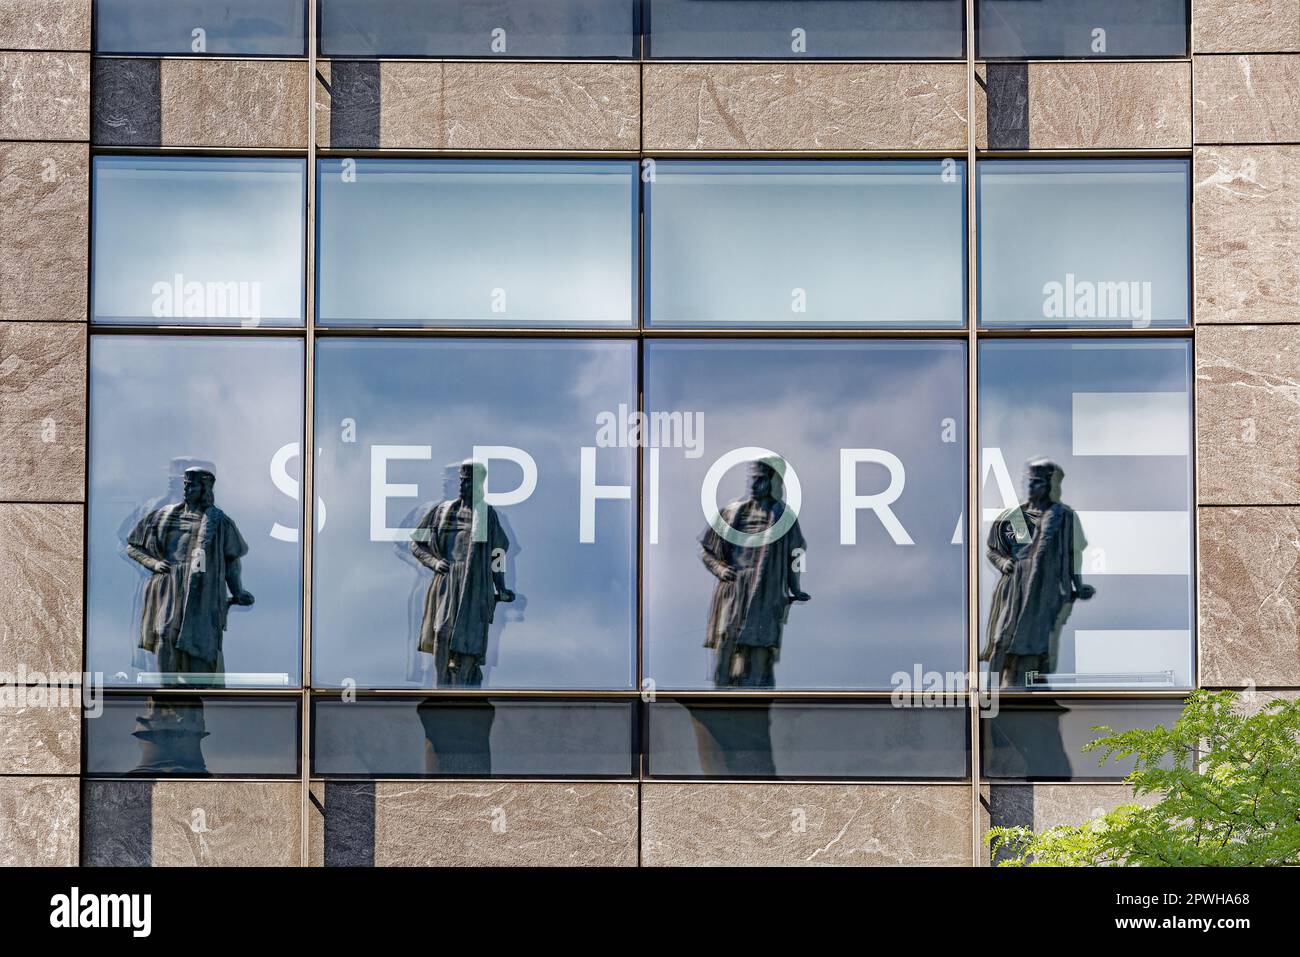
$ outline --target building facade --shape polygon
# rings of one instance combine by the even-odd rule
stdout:
[[[867,864],[986,865],[989,825],[1076,823],[1128,799],[1123,765],[1080,752],[1095,727],[1167,723],[1193,688],[1244,689],[1248,704],[1300,690],[1300,184],[1300,2],[1296,0],[717,2],[685,0],[374,4],[357,0],[0,0],[0,860],[7,865]]]

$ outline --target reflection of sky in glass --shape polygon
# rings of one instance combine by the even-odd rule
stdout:
[[[325,323],[389,326],[450,325],[631,325],[634,320],[634,284],[638,221],[637,164],[633,161],[348,160],[319,160],[319,318]]]
[[[1187,0],[1071,0],[977,0],[977,57],[1024,57],[1181,56],[1187,52]],[[1095,29],[1104,29],[1104,49],[1096,49]]]
[[[983,342],[980,355],[980,438],[987,464],[989,448],[1000,451],[1019,499],[1025,496],[1024,464],[1034,457],[1047,456],[1064,469],[1061,500],[1077,512],[1089,550],[1082,555],[1082,579],[1098,589],[1092,600],[1076,601],[1061,634],[1059,672],[1141,672],[1174,669],[1178,686],[1191,685],[1192,604],[1190,508],[1192,475],[1189,455],[1191,395],[1190,342],[1135,340],[1119,342],[1050,341]],[[1113,447],[1083,449],[1081,430],[1097,432],[1086,411],[1099,405],[1082,397],[1117,393],[1116,417],[1104,422],[1098,438]],[[986,629],[992,591],[1000,576],[987,560],[981,562],[982,629]],[[992,475],[982,485],[982,509],[1008,508]],[[1143,448],[1132,435],[1150,434],[1159,447]],[[986,543],[991,523],[981,522],[980,543]],[[1078,655],[1076,633],[1082,629],[1086,645]],[[1130,513],[1111,520],[1107,512]]]
[[[818,0],[811,2],[772,0],[653,0],[649,27],[651,51],[656,58],[961,58],[964,54],[964,10],[962,0]],[[803,30],[804,50],[795,52],[793,30]]]
[[[281,447],[302,441],[303,348],[300,342],[272,339],[97,336],[91,340],[87,645],[88,668],[133,684],[138,671],[157,672],[155,656],[137,648],[143,587],[149,573],[123,553],[126,539],[137,521],[153,510],[181,499],[179,476],[169,481],[174,459],[185,457],[212,462],[216,476],[215,504],[235,522],[250,549],[241,562],[243,586],[257,599],[252,607],[232,607],[223,643],[226,673],[288,674],[291,685],[299,682],[301,565],[299,545],[271,537],[272,527],[299,528],[301,505],[272,485],[271,461]],[[296,484],[300,474],[296,457],[285,469]]]
[[[314,541],[314,683],[334,687],[350,677],[363,686],[432,687],[431,656],[414,650],[430,573],[410,556],[408,543],[370,542],[371,445],[431,445],[431,460],[390,460],[386,482],[419,484],[417,497],[388,499],[387,526],[413,528],[435,502],[454,495],[455,469],[447,467],[470,456],[474,445],[510,445],[526,450],[537,463],[538,485],[529,500],[497,510],[510,541],[505,578],[518,600],[498,606],[485,665],[485,687],[626,689],[633,684],[634,584],[634,503],[602,499],[596,506],[595,543],[579,543],[579,448],[595,445],[597,413],[636,406],[635,345],[629,342],[329,339],[319,343],[317,355],[316,438],[320,449],[315,483],[328,511],[327,525]],[[635,449],[598,448],[595,481],[601,485],[634,485]],[[515,488],[522,478],[518,466],[500,460],[490,466],[489,490]],[[356,442],[342,441],[345,418],[356,421]]]
[[[635,3],[630,0],[438,0],[321,0],[319,15],[321,54],[339,56],[425,56],[627,58],[633,54]]]
[[[960,343],[829,342],[649,342],[645,345],[645,409],[703,413],[703,457],[689,460],[679,449],[662,450],[658,545],[644,544],[644,596],[645,674],[663,688],[711,688],[710,653],[702,646],[714,579],[700,561],[699,539],[706,525],[700,502],[702,482],[709,465],[731,448],[764,446],[785,457],[798,474],[804,497],[798,520],[807,543],[807,568],[800,582],[813,600],[791,607],[776,675],[777,688],[890,688],[893,672],[914,670],[965,671],[965,550],[952,542],[964,505],[966,451],[964,442],[965,350]],[[840,545],[840,449],[879,448],[896,454],[906,468],[906,487],[892,509],[916,544],[896,546],[873,512],[857,512],[857,545]],[[884,465],[864,464],[858,466],[858,494],[885,491],[889,477]],[[718,506],[744,496],[747,470],[739,466],[723,477]],[[943,440],[944,419],[953,419],[950,443]]]
[[[729,162],[659,161],[646,195],[647,318],[652,325],[961,325],[965,311],[964,162],[927,160],[884,162]]]
[[[139,157],[103,156],[94,158],[93,317],[100,322],[238,325],[257,316],[236,306],[260,301],[260,325],[301,325],[303,312],[304,214],[304,160],[286,158]],[[175,286],[178,273],[183,287],[190,283],[245,283],[241,299],[227,296],[225,309],[208,307],[206,291],[200,316],[187,318],[177,313],[173,296],[171,316],[156,316],[157,282]]]
[[[111,0],[95,0],[95,51],[101,53],[127,53],[260,55],[303,56],[306,51],[306,4],[303,0]],[[201,27],[206,33],[206,50],[194,50],[192,31]]]
[[[1188,160],[988,160],[977,166],[981,284],[981,321],[984,325],[1081,326],[1132,326],[1139,317],[1130,305],[1130,315],[1102,315],[1053,318],[1044,315],[1046,283],[1066,283],[1068,273],[1078,282],[1151,283],[1150,325],[1183,327],[1189,323],[1189,229]]]
[[[207,733],[201,745],[205,767],[212,776],[293,776],[298,773],[300,744],[298,699],[206,696],[202,700],[202,724]],[[87,718],[84,724],[87,773],[91,775],[124,775],[141,765],[143,744],[132,734],[137,728],[137,718],[147,710],[149,698],[135,695],[107,698],[102,715]]]

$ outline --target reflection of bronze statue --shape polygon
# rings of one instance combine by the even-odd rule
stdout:
[[[466,462],[461,465],[458,498],[439,503],[423,518],[412,535],[411,553],[435,574],[426,594],[418,650],[434,655],[438,683],[443,686],[480,687],[483,678],[482,665],[487,652],[488,634],[497,602],[513,602],[516,595],[505,586],[504,559],[510,544],[494,508],[481,502],[487,467],[480,463]],[[479,514],[475,516],[476,490]]]
[[[988,541],[987,558],[1003,574],[993,592],[986,639],[979,658],[990,663],[989,674],[1004,686],[1024,686],[1028,672],[1051,673],[1056,667],[1060,632],[1072,609],[1074,599],[1089,600],[1095,593],[1095,587],[1084,584],[1076,569],[1086,543],[1074,511],[1059,500],[1063,472],[1059,465],[1045,459],[1035,459],[1026,464],[1027,502],[1003,512],[993,524]]]
[[[705,646],[715,650],[714,682],[717,687],[774,687],[774,666],[779,657],[783,630],[791,603],[808,601],[810,596],[800,588],[798,564],[806,544],[796,518],[784,533],[770,541],[752,545],[738,543],[728,538],[757,540],[783,517],[786,508],[773,487],[779,480],[779,472],[767,460],[750,463],[750,498],[729,504],[721,512],[721,528],[710,527],[701,537],[701,559],[717,580],[710,607]]]
[[[137,719],[132,735],[141,742],[141,763],[129,774],[146,776],[180,774],[209,776],[201,748],[202,739],[208,736],[205,725],[203,704],[199,697],[150,696],[144,711]]]
[[[140,647],[157,654],[159,670],[165,674],[221,674],[224,670],[222,644],[229,604],[253,605],[253,595],[243,589],[240,576],[240,559],[249,549],[233,521],[215,506],[213,492],[215,477],[212,471],[198,467],[185,469],[182,502],[154,510],[138,522],[128,538],[127,554],[153,573],[146,586],[141,616]]]
[[[425,735],[425,771],[431,775],[463,775],[486,777],[492,774],[491,733],[495,717],[495,706],[491,700],[452,700],[427,698],[416,707]]]

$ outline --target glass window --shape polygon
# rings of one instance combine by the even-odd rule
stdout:
[[[635,344],[629,341],[393,339],[327,339],[317,343],[316,438],[320,451],[314,482],[325,515],[314,547],[314,682],[321,686],[434,687],[629,689],[634,677],[635,594],[636,449],[619,441],[615,424],[637,407]]]
[[[305,161],[291,158],[253,158],[102,156],[94,158],[94,185],[92,315],[95,322],[158,325],[301,326],[304,314],[305,206]]]
[[[646,190],[646,312],[648,324],[659,326],[961,326],[965,316],[965,162],[945,160],[858,162],[730,162],[658,161]]]
[[[330,159],[318,162],[319,220],[318,318],[322,323],[370,326],[635,326],[635,276],[638,241],[638,168],[635,161],[415,160]]]
[[[188,777],[296,777],[299,773],[300,734],[299,699],[162,693],[152,695],[114,695],[103,700],[102,714],[87,710],[85,726],[86,772],[90,776]]]
[[[298,456],[303,422],[303,345],[298,341],[256,337],[92,336],[90,358],[89,538],[87,548],[87,667],[115,685],[290,686],[299,684],[302,585]]]
[[[898,708],[888,701],[821,702],[792,699],[719,701],[659,701],[648,705],[648,773],[655,777],[686,778],[832,778],[941,779],[966,777],[969,773],[967,738],[968,711],[958,702],[943,706]]]
[[[961,691],[965,665],[965,549],[961,546],[965,492],[965,346],[960,342],[658,341],[645,343],[644,396],[646,415],[643,628],[646,678],[662,689],[761,687],[787,689],[897,689],[919,674]]]
[[[1118,327],[1185,326],[1189,324],[1190,253],[1189,170],[1187,159],[1137,159],[1129,160],[990,160],[977,164],[981,321],[985,326],[1082,327]]]
[[[977,56],[984,58],[1083,57],[1178,57],[1187,53],[1188,19],[1188,0],[1036,0],[977,0]]]
[[[95,49],[97,53],[265,56],[297,57],[306,55],[306,3],[301,0],[95,0]]]
[[[1050,698],[1028,702],[1001,700],[997,713],[984,715],[981,721],[983,777],[990,779],[1094,780],[1120,780],[1134,767],[1134,758],[1104,760],[1103,752],[1083,752],[1085,745],[1103,735],[1095,729],[1105,725],[1117,732],[1172,724],[1182,711],[1182,701],[1100,701]]]
[[[1185,688],[1193,685],[1191,385],[1191,342],[1167,340],[988,341],[980,345],[980,437],[983,448],[980,541],[985,545],[980,577],[982,622],[980,659],[995,686],[1043,688]]]
[[[961,58],[965,55],[963,25],[964,7],[962,0],[818,0],[794,3],[781,0],[650,0],[649,9],[649,47],[652,57],[673,59],[738,58],[750,59],[915,58]]]
[[[473,0],[321,0],[319,32],[321,56],[390,57],[430,57],[629,58],[635,56],[637,3],[632,0]]]
[[[565,777],[627,777],[633,775],[635,702],[544,700],[512,698],[463,699],[408,697],[362,698],[352,701],[318,698],[314,703],[313,773],[335,777],[448,777],[452,776]]]

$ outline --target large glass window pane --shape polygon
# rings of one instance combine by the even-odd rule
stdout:
[[[332,777],[630,777],[634,772],[635,703],[569,700],[428,698],[407,696],[402,698],[318,699],[313,704],[313,774]]]
[[[302,325],[304,312],[305,208],[305,163],[302,159],[272,158],[102,156],[94,158],[92,318],[97,322],[125,324],[275,326]]]
[[[1043,688],[1184,688],[1193,685],[1191,383],[1191,349],[1188,341],[1150,340],[987,341],[981,345],[979,398],[982,463],[981,661],[995,686]]]
[[[95,0],[95,50],[100,53],[265,56],[306,56],[306,0],[99,0]]]
[[[327,513],[314,545],[314,681],[318,686],[439,687],[626,689],[633,685],[635,621],[635,448],[617,444],[617,429],[601,425],[637,408],[634,342],[328,339],[317,344],[316,436],[320,449],[314,485]]]
[[[1188,28],[1188,0],[994,0],[977,0],[977,56],[991,58],[1078,57],[1173,57],[1186,55]]]
[[[1104,726],[1118,732],[1161,725],[1169,727],[1183,710],[1181,701],[1098,701],[1050,698],[1028,702],[1001,700],[999,710],[981,720],[983,778],[992,779],[1085,780],[1115,780],[1124,778],[1134,767],[1134,758],[1103,760],[1103,752],[1084,753],[1083,747],[1104,733],[1093,729]]]
[[[251,697],[163,693],[152,695],[115,695],[103,700],[102,713],[87,712],[85,732],[86,773],[91,776],[190,777],[297,777],[301,739],[298,698]]]
[[[730,162],[658,161],[646,190],[646,322],[658,326],[961,326],[965,313],[965,162],[946,160],[859,162]]]
[[[319,161],[318,319],[323,323],[370,326],[634,326],[638,218],[637,165],[634,161],[332,160]]]
[[[837,778],[942,779],[966,777],[969,772],[967,739],[969,711],[957,702],[942,706],[898,708],[888,701],[826,702],[775,699],[768,701],[723,701],[705,700],[660,700],[648,705],[648,774],[659,778]]]
[[[649,47],[652,57],[672,59],[739,58],[785,59],[880,58],[960,58],[964,56],[963,0],[807,0],[798,3],[785,0],[652,0],[649,4]]]
[[[298,532],[301,510],[297,495],[303,411],[303,348],[300,341],[242,337],[94,336],[90,353],[89,537],[87,549],[87,666],[113,685],[288,686],[299,684],[302,567]]]
[[[368,57],[585,58],[629,58],[635,55],[637,3],[633,0],[395,0],[320,0],[320,50],[322,56]]]
[[[1190,230],[1187,159],[1137,159],[1129,160],[988,160],[977,164],[981,321],[984,326],[1053,327],[1114,327],[1187,326],[1190,320],[1189,292]]]
[[[737,687],[895,689],[930,678],[960,690],[965,666],[965,551],[961,544],[966,481],[964,344],[956,342],[658,341],[645,344],[644,399],[648,418],[643,539],[645,676],[663,690]]]

